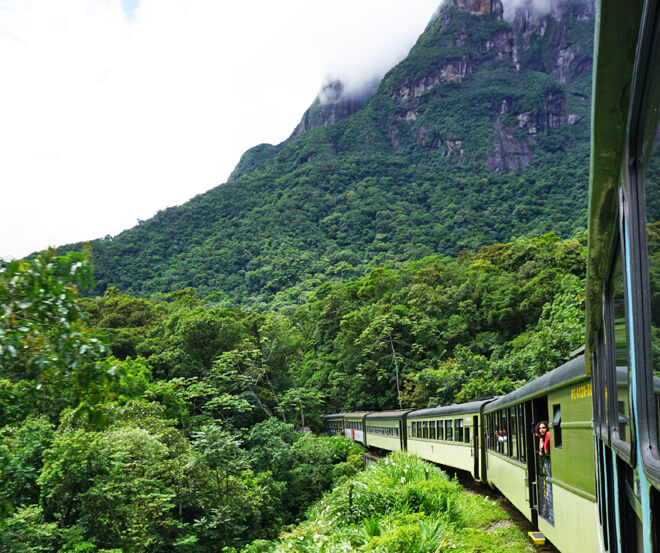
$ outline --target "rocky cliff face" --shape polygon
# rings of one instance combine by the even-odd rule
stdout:
[[[568,112],[567,86],[580,79],[588,78],[591,72],[591,45],[588,33],[595,10],[595,0],[548,0],[541,10],[530,0],[517,4],[517,8],[505,10],[501,0],[448,0],[434,17],[417,47],[432,49],[440,55],[422,71],[413,71],[399,79],[398,86],[390,88],[389,97],[402,109],[399,119],[415,125],[413,136],[418,143],[426,147],[437,148],[443,156],[463,158],[478,155],[478,149],[485,153],[481,159],[494,172],[516,170],[526,167],[533,159],[538,143],[538,136],[548,134],[564,125],[573,125],[584,119],[584,115]],[[491,111],[490,136],[485,145],[469,144],[468,136],[460,136],[459,124],[445,130],[442,125],[423,116],[436,97],[456,92],[456,84],[465,87],[466,91],[479,80],[495,82],[495,70],[503,81],[508,79],[513,87],[540,86],[534,101],[520,99],[518,91],[500,87],[499,93],[494,86],[492,95],[486,94]],[[393,133],[396,137],[392,147],[399,149],[400,131]],[[580,97],[580,92],[570,91]]]
[[[359,112],[376,92],[392,101],[395,108],[383,120],[383,131],[392,149],[397,153],[410,146],[410,141],[424,148],[436,149],[441,156],[454,160],[479,159],[493,172],[519,170],[532,163],[540,138],[565,125],[575,125],[587,118],[584,111],[577,114],[574,101],[567,101],[567,93],[581,98],[586,111],[587,94],[571,89],[572,83],[589,78],[592,60],[590,36],[595,9],[595,0],[503,0],[446,0],[431,20],[409,57],[387,75],[380,84],[372,83],[359,93],[349,92],[341,81],[331,81],[325,84],[316,100],[303,116],[291,137],[298,136],[310,130],[334,124]],[[477,143],[470,138],[478,124],[472,121],[463,125],[461,119],[470,120],[476,107],[461,104],[461,96],[473,95],[473,103],[483,102],[488,106],[479,123],[488,126],[487,137]],[[441,109],[455,111],[451,118],[439,113]]]
[[[377,90],[378,82],[369,83],[357,91],[347,91],[344,83],[339,80],[332,80],[324,84],[313,104],[304,114],[300,122],[293,132],[292,137],[298,136],[312,129],[331,125],[357,112]]]

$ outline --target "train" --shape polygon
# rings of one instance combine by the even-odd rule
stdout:
[[[367,411],[329,414],[323,416],[328,431],[332,434],[342,434],[372,450],[382,452],[407,451],[429,461],[469,473],[474,480],[483,482],[499,490],[549,540],[564,553],[599,551],[596,488],[593,475],[594,457],[591,417],[592,389],[590,379],[586,374],[584,354],[506,395],[463,403],[415,410],[405,409],[376,412]],[[544,463],[537,453],[537,438],[534,434],[536,424],[546,421],[552,434],[549,462]]]
[[[339,413],[324,416],[328,429],[382,451],[407,450],[433,462],[470,472],[474,478],[499,489],[562,553],[651,553],[660,551],[660,16],[660,0],[597,0],[593,66],[591,157],[590,167],[584,352],[563,365],[505,396],[456,405],[374,412]],[[551,436],[549,463],[538,455],[532,425],[546,420]]]

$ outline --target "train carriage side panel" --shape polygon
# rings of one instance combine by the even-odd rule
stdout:
[[[494,428],[515,430],[518,447],[513,447],[513,436],[503,443],[492,438],[488,440],[488,482],[497,488],[564,553],[591,553],[599,550],[597,527],[595,486],[593,472],[594,465],[590,402],[590,382],[584,371],[584,357],[573,360],[492,403],[485,410],[489,434]],[[534,423],[548,421],[551,434],[551,452],[548,465],[537,453],[537,437],[532,434]]]
[[[598,551],[597,520],[595,514],[596,502],[594,468],[594,453],[591,416],[592,410],[591,399],[591,381],[586,377],[549,393],[547,397],[551,436],[551,458],[552,473],[551,482],[553,498],[553,525],[540,516],[538,522],[539,530],[545,533],[561,551],[574,551],[580,553],[591,551]]]
[[[364,411],[360,412],[344,413],[344,435],[348,438],[353,440],[366,446],[367,445],[365,437],[364,426],[365,417],[369,412]]]
[[[480,474],[479,468],[481,464],[478,451],[479,417],[481,408],[489,400],[481,400],[473,402],[418,410],[408,414],[407,435],[407,450],[431,462],[467,471],[478,481]],[[477,425],[475,429],[475,420]]]
[[[400,410],[371,413],[365,416],[366,438],[368,447],[374,447],[382,450],[391,451],[399,451],[403,449],[405,426],[405,420],[406,414],[411,410]]]

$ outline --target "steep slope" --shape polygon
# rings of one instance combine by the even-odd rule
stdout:
[[[451,0],[437,13],[406,59],[386,74],[373,97],[353,101],[342,96],[341,84],[332,86],[331,102],[320,97],[305,115],[290,139],[278,146],[262,145],[247,151],[228,182],[178,207],[169,209],[112,239],[93,242],[98,293],[111,284],[137,295],[194,286],[203,294],[218,290],[247,302],[270,301],[277,292],[295,285],[304,290],[327,279],[356,277],[372,264],[415,258],[435,252],[451,253],[521,235],[552,231],[566,237],[585,227],[589,137],[589,106],[594,0],[555,0],[548,14],[536,14],[529,4],[505,22],[500,0]]]

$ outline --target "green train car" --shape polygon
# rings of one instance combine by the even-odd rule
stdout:
[[[333,435],[344,435],[344,413],[336,413],[334,414],[321,415],[321,418],[324,422],[325,427],[328,434]]]
[[[344,435],[348,438],[358,442],[366,446],[365,433],[365,419],[369,412],[365,411],[346,413],[343,416],[343,422]]]
[[[599,540],[597,498],[594,471],[594,444],[592,420],[592,381],[585,371],[585,358],[581,356],[502,397],[418,410],[399,410],[380,412],[359,412],[328,415],[324,417],[332,432],[342,427],[344,435],[368,447],[384,451],[406,450],[432,462],[464,471],[497,489],[563,553],[594,553],[603,550]],[[550,435],[549,454],[543,457],[538,454],[539,438],[535,433],[536,424],[545,421]]]
[[[371,447],[387,451],[406,451],[406,416],[412,409],[405,409],[403,410],[396,410],[370,413],[365,416],[366,442],[367,447]]]
[[[484,460],[480,458],[480,422],[483,409],[488,400],[481,400],[468,403],[430,408],[414,411],[408,414],[407,440],[408,450],[427,460],[459,469],[469,472],[477,480],[481,479],[481,469]]]
[[[486,405],[484,412],[486,435],[487,482],[499,490],[561,551],[583,553],[599,551],[592,426],[592,396],[591,379],[585,374],[585,362],[583,356],[569,362],[516,390]],[[536,425],[541,422],[548,424],[550,435],[550,455],[539,457],[539,436],[535,434]]]

